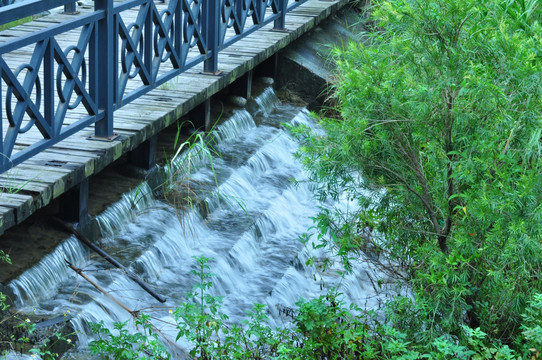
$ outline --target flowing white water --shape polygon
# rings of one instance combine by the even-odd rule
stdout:
[[[64,257],[68,259],[130,308],[134,310],[145,308],[155,317],[167,322],[173,321],[167,311],[183,301],[196,280],[190,271],[196,268],[193,257],[203,255],[209,258],[212,272],[218,275],[214,282],[213,293],[224,297],[224,309],[233,323],[241,320],[254,303],[267,303],[272,323],[278,324],[282,321],[278,308],[293,308],[300,298],[313,298],[325,292],[327,287],[336,287],[345,294],[346,300],[370,308],[376,307],[381,299],[371,281],[375,271],[362,261],[354,264],[354,271],[344,278],[340,276],[341,269],[338,265],[321,275],[312,267],[304,266],[310,256],[322,260],[328,255],[323,251],[306,247],[297,239],[313,225],[311,218],[317,214],[319,204],[315,200],[302,167],[293,155],[298,148],[296,141],[279,126],[283,121],[313,126],[307,111],[281,104],[269,88],[256,101],[263,107],[256,120],[246,111],[237,111],[206,139],[212,143],[212,150],[202,141],[176,158],[169,167],[169,175],[175,180],[172,194],[191,194],[201,206],[186,210],[155,200],[146,182],[128,194],[97,218],[104,238],[102,244],[106,250],[147,281],[155,291],[169,299],[165,305],[161,305],[120,272],[111,268],[101,259],[91,255],[74,239],[70,239],[39,264],[9,285],[17,295],[20,307],[32,305],[37,313],[52,316],[69,312],[73,317],[71,321],[79,336],[79,349],[84,349],[90,338],[88,323],[102,321],[111,328],[113,321],[127,321],[130,316],[113,301],[70,272],[64,264]],[[164,325],[163,330],[174,338],[175,330]]]
[[[280,103],[280,101],[275,95],[273,88],[271,87],[265,89],[263,93],[255,99],[256,102],[259,106],[259,110],[257,114],[260,112],[263,113],[264,117],[268,117],[273,111]]]
[[[121,200],[107,208],[100,217],[100,227],[103,238],[109,238],[113,236],[122,229],[124,225],[135,220],[137,213],[150,207],[153,206],[154,202],[152,191],[146,182],[143,182],[135,189],[123,195]]]
[[[72,236],[61,244],[51,253],[45,257],[36,265],[11,282],[10,288],[15,297],[15,305],[20,307],[25,305],[28,306],[36,305],[39,301],[50,296],[56,292],[58,282],[68,278],[72,271],[66,265],[66,260],[72,263],[78,264],[86,261],[89,257],[88,249],[83,246],[76,238]]]

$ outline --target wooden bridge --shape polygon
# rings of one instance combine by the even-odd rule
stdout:
[[[187,114],[201,118],[208,127],[211,96],[235,82],[248,96],[254,68],[265,61],[276,67],[276,53],[345,4],[347,0],[171,0],[164,3],[151,0],[95,0],[93,6],[79,6],[77,15],[64,13],[62,6],[70,7],[72,3],[66,0],[31,0],[0,7],[0,25],[47,9],[50,14],[0,32],[0,188],[0,233],[24,220],[62,195],[66,200],[62,206],[73,214],[73,221],[80,221],[87,216],[89,178],[128,152],[139,166],[146,168],[154,166],[156,134]]]

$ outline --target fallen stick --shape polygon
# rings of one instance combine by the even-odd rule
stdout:
[[[103,250],[93,243],[71,226],[67,223],[60,219],[56,217],[52,217],[53,220],[65,230],[75,235],[78,239],[95,252],[97,253],[110,263],[117,268],[121,269],[126,275],[140,286],[144,290],[157,300],[162,303],[166,302],[166,298],[161,296],[148,287],[146,283],[130,270],[128,269],[108,254]]]
[[[139,312],[135,311],[133,311],[121,302],[100,286],[95,282],[88,277],[83,273],[83,270],[76,267],[67,260],[65,260],[68,266],[84,279],[101,292],[112,300],[135,318],[139,317]]]
[[[80,276],[102,293],[108,297],[112,300],[131,315],[135,319],[140,317],[140,311],[132,310],[112,295],[91,279],[84,274],[82,269],[76,267],[67,260],[65,260],[68,266],[73,270]],[[177,344],[166,337],[160,330],[150,323],[149,323],[151,328],[153,332],[159,335],[164,341],[168,343],[171,348],[175,348],[178,352],[184,356],[186,356],[186,352]]]

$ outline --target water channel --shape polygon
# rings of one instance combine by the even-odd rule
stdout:
[[[111,328],[114,321],[130,321],[130,315],[113,301],[80,278],[64,262],[68,260],[133,310],[141,310],[153,316],[157,327],[174,338],[175,330],[167,324],[173,322],[169,310],[184,300],[196,279],[190,272],[196,265],[193,257],[203,255],[210,258],[211,271],[217,275],[214,281],[213,294],[223,296],[223,309],[233,322],[240,321],[255,302],[265,304],[272,323],[278,325],[285,321],[279,309],[292,308],[301,297],[307,299],[316,297],[332,287],[338,287],[347,300],[366,308],[377,307],[380,299],[371,280],[376,275],[364,261],[355,262],[352,274],[342,277],[339,264],[322,275],[317,267],[304,265],[311,255],[319,259],[330,256],[320,249],[316,250],[300,242],[299,237],[310,229],[320,206],[352,206],[346,201],[339,203],[320,203],[315,200],[303,169],[294,155],[300,145],[283,128],[282,123],[302,124],[315,127],[306,109],[280,103],[272,89],[268,88],[255,100],[259,107],[252,113],[240,108],[214,129],[206,144],[200,143],[175,158],[166,171],[174,181],[167,191],[168,203],[156,198],[150,186],[144,182],[106,210],[97,219],[102,233],[101,246],[144,279],[158,293],[167,298],[166,304],[160,304],[122,273],[111,268],[104,260],[92,253],[74,237],[69,238],[37,265],[8,284],[17,299],[16,307],[24,311],[31,311],[48,318],[67,315],[78,335],[77,348],[64,357],[74,359],[90,358],[86,348],[92,337],[88,323],[102,321]],[[182,203],[186,205],[187,195],[194,206],[174,206]]]

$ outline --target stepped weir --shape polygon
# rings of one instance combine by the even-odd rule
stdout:
[[[316,200],[299,160],[294,155],[300,144],[282,127],[284,123],[316,127],[305,109],[281,103],[269,87],[256,100],[255,112],[235,108],[207,137],[170,162],[164,170],[171,177],[165,197],[157,197],[148,183],[143,182],[99,215],[97,219],[102,235],[99,245],[117,258],[167,300],[162,304],[139,287],[128,277],[91,252],[72,236],[68,238],[38,264],[9,283],[8,291],[15,295],[17,308],[24,310],[32,309],[36,315],[53,319],[69,311],[71,324],[77,335],[77,347],[67,354],[68,358],[84,358],[89,355],[86,347],[93,338],[88,324],[103,321],[110,329],[115,321],[130,322],[131,316],[122,306],[78,277],[65,263],[65,258],[134,312],[143,309],[156,320],[161,332],[175,340],[176,331],[170,310],[185,299],[197,279],[191,272],[196,266],[194,258],[203,255],[211,259],[209,264],[216,277],[211,291],[213,295],[223,296],[223,308],[232,323],[239,322],[255,302],[265,304],[272,324],[279,325],[289,320],[286,315],[300,298],[313,298],[334,287],[345,294],[345,300],[367,308],[377,308],[382,298],[379,290],[371,280],[376,272],[364,260],[357,261],[351,274],[343,278],[341,264],[334,264],[325,273],[307,265],[309,258],[318,263],[333,259],[322,249],[314,248],[311,244],[315,239],[311,217],[316,215],[320,207],[353,207],[347,198],[335,203]],[[306,232],[309,240],[306,245],[297,240]],[[177,344],[182,348],[190,347],[181,341]],[[191,206],[184,206],[188,196]]]

